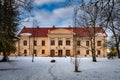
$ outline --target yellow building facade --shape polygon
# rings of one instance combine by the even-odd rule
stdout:
[[[57,56],[61,57],[66,56],[74,56],[75,52],[79,55],[82,56],[90,56],[92,55],[91,50],[91,45],[88,34],[87,36],[86,33],[87,32],[83,32],[83,28],[77,28],[77,30],[74,29],[76,28],[67,27],[69,28],[54,28],[56,27],[48,28],[38,28],[40,27],[34,28],[28,28],[24,27],[21,31],[18,36],[19,38],[19,40],[16,45],[17,49],[17,50],[16,54],[20,56],[31,56],[33,53],[36,56],[50,56],[52,57]],[[106,38],[107,36],[103,29],[101,27],[100,29],[96,34],[96,43],[95,41],[96,49],[96,56],[104,57],[107,56],[106,49],[106,45],[105,47],[106,42]],[[74,34],[78,34],[80,35],[76,37],[76,40],[74,40]],[[81,33],[84,36],[80,36]]]

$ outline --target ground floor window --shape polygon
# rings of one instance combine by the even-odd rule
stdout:
[[[33,52],[36,57],[37,55],[37,51],[36,48]]]
[[[80,50],[78,50],[77,53],[77,55],[80,55]]]
[[[25,48],[24,53],[24,55],[27,56],[27,50]]]
[[[100,55],[101,53],[101,51],[99,50],[97,50],[97,54]]]
[[[45,54],[45,50],[42,50],[42,54]]]
[[[86,50],[86,55],[89,55],[89,50]]]

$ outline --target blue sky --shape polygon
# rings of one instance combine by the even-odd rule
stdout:
[[[73,7],[65,7],[65,0],[34,0],[34,6],[33,10],[31,14],[32,14],[31,17],[29,13],[25,15],[29,15],[22,20],[20,21],[22,21],[22,25],[28,27],[32,27],[33,25],[33,20],[38,22],[34,25],[37,25],[41,27],[52,27],[54,25],[57,27],[66,27],[70,25],[72,26],[73,24]]]

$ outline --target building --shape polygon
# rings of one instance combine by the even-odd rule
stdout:
[[[16,46],[17,46],[17,54],[20,56],[29,56],[33,54],[33,52],[35,56],[68,56],[74,56],[75,52],[79,55],[82,56],[91,56],[92,54],[91,55],[90,43],[90,39],[89,35],[92,34],[93,34],[93,29],[92,27],[84,28],[76,28],[70,27],[60,28],[60,27],[58,28],[54,26],[50,28],[43,28],[39,27],[33,28],[28,28],[24,27],[20,32],[18,35],[19,39]],[[104,30],[103,28],[99,27],[97,28],[96,29],[96,34],[95,32],[96,40],[96,55],[102,57],[103,57],[107,56],[106,52],[106,48],[105,43],[106,45],[106,39],[107,35]],[[84,31],[88,29],[91,32]],[[77,36],[76,37],[76,38],[73,37]]]

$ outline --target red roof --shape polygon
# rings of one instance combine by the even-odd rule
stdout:
[[[43,28],[39,27],[35,28],[28,28],[24,27],[20,32],[18,35],[22,34],[23,33],[28,33],[32,34],[32,37],[34,35],[36,37],[47,37],[48,36],[47,33],[48,35],[48,30],[51,30],[60,29],[60,26],[59,28],[55,27],[49,28]],[[92,31],[94,31],[92,27],[83,28],[79,27],[75,28],[71,27],[66,27],[62,29],[73,30],[74,32],[74,33],[80,36],[82,36],[86,37],[91,35],[92,36],[94,32]],[[95,28],[96,29],[96,31],[95,29],[96,33],[101,33],[105,34],[106,37],[107,35],[104,30],[103,28],[99,27]]]
[[[95,32],[96,33],[100,33],[105,34],[106,37],[107,35],[105,31],[102,27],[97,27],[96,26],[95,31],[94,33],[94,28],[92,27],[85,27],[87,28],[80,27],[76,27],[78,28],[74,28],[74,33],[75,33],[80,36],[82,37],[85,36],[83,37],[93,36]]]

